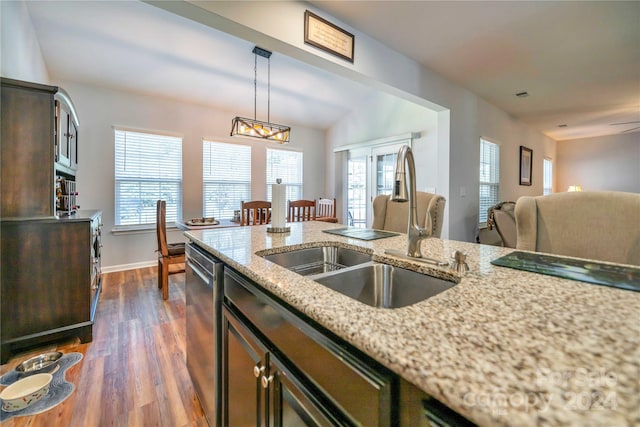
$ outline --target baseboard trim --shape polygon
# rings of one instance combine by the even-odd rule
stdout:
[[[107,273],[123,271],[157,266],[157,259],[152,261],[147,261],[135,263],[110,266],[101,268],[101,273]]]

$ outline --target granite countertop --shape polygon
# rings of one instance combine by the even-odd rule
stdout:
[[[425,301],[399,309],[380,309],[363,304],[257,256],[255,252],[295,245],[307,246],[323,242],[338,242],[343,245],[359,246],[373,251],[375,260],[391,258],[383,253],[385,249],[405,250],[406,235],[371,241],[364,241],[323,233],[324,229],[341,228],[345,225],[319,222],[291,223],[291,231],[283,234],[265,232],[268,226],[258,226],[185,232],[186,236],[208,249],[214,255],[416,386],[481,426],[640,426],[640,293],[579,282],[491,265],[489,261],[509,253],[513,249],[431,238],[422,242],[423,256],[449,261],[454,250],[466,251],[470,271],[462,278],[444,269],[395,259],[395,265],[414,267],[422,271],[460,281],[456,286]]]

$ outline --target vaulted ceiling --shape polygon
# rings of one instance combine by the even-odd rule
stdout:
[[[513,116],[557,140],[640,131],[640,2],[552,2],[346,1],[311,1],[313,5],[346,24],[369,35],[471,91]],[[27,5],[50,73],[53,78],[83,82],[219,107],[237,114],[254,117],[254,61],[253,44],[144,3],[134,2],[70,2],[28,1]],[[374,93],[373,89],[274,52],[271,61],[271,120],[327,127],[367,101]],[[260,58],[258,62],[257,115],[260,120],[267,114],[267,63]],[[528,92],[528,97],[515,97],[518,92]]]

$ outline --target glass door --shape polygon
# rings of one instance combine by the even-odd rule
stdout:
[[[381,194],[391,194],[395,179],[394,174],[397,155],[400,147],[406,143],[398,143],[350,150],[347,164],[348,170],[347,187],[348,225],[363,228],[369,227],[373,221],[373,214],[372,203],[374,198]]]
[[[366,228],[367,222],[367,201],[369,200],[368,187],[367,183],[369,175],[369,150],[350,150],[348,158],[347,198],[347,225],[363,228]]]

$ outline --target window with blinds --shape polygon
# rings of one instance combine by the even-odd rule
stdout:
[[[543,158],[543,195],[547,195],[552,193],[552,188],[553,184],[552,177],[553,177],[552,172],[552,160],[548,158]]]
[[[215,217],[219,219],[233,219],[234,210],[241,209],[241,202],[251,200],[251,147],[244,145],[218,142],[203,140],[203,217]]]
[[[182,137],[141,132],[115,128],[115,226],[130,226],[156,223],[156,206],[158,198],[166,200],[166,223],[172,223],[179,219],[182,208]]]
[[[480,145],[480,161],[479,184],[479,223],[482,224],[486,223],[489,208],[499,202],[499,145],[485,140],[481,138]]]
[[[266,153],[267,163],[266,167],[267,181],[267,200],[272,201],[272,191],[271,184],[275,184],[277,178],[282,178],[282,183],[286,184],[286,200],[298,200],[302,198],[303,174],[303,155],[301,152],[273,149],[267,149]]]

